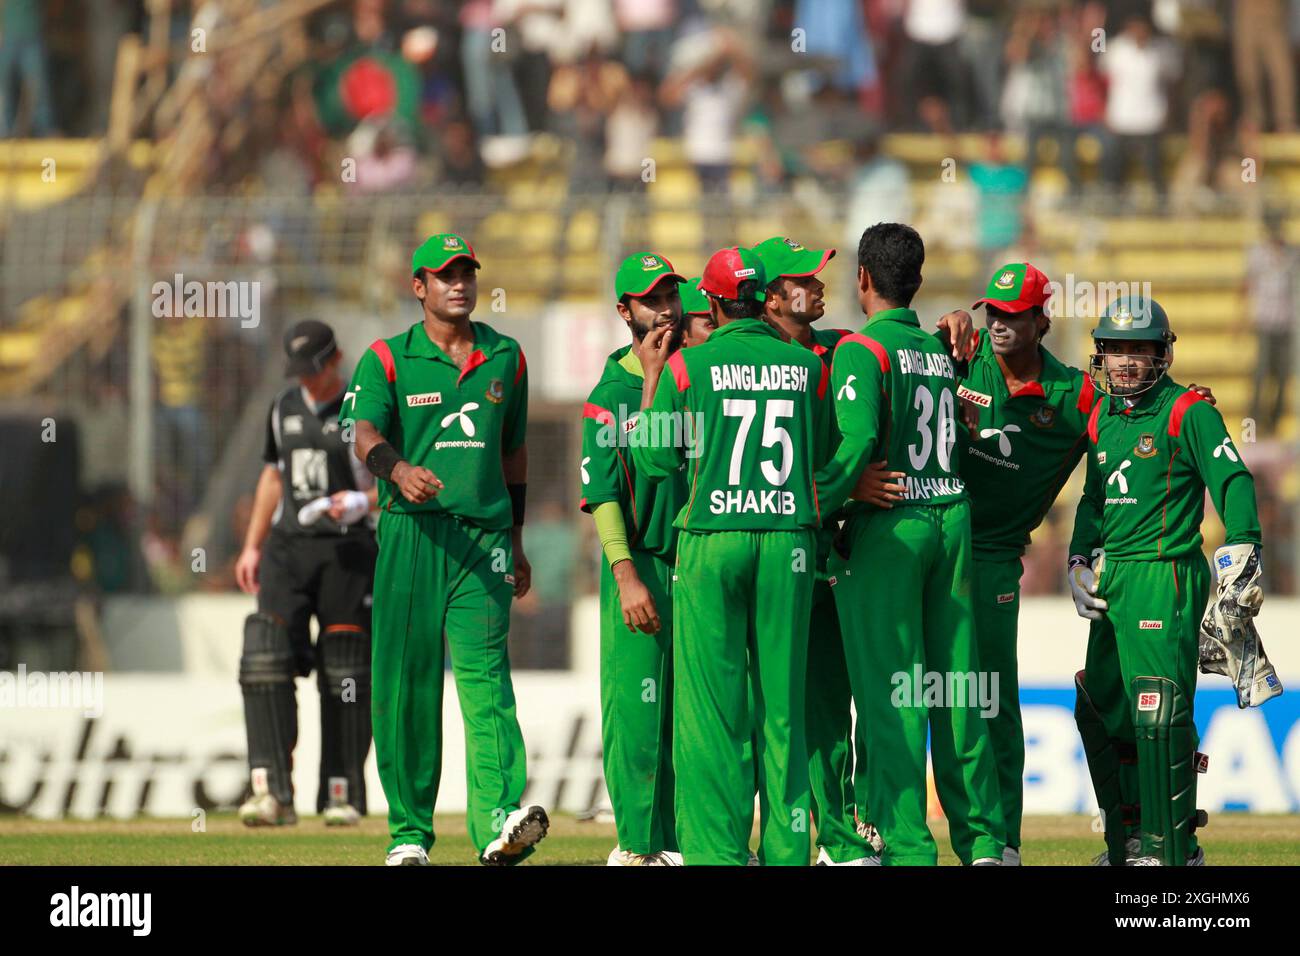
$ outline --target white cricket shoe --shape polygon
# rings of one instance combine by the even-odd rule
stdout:
[[[870,844],[877,854],[882,853],[885,846],[883,838],[880,834],[878,829],[870,822],[856,822],[855,827],[857,834]]]
[[[1009,847],[1005,847],[1003,852],[1002,863],[1005,866],[1021,866],[1021,856],[1018,848]]]
[[[837,863],[831,859],[825,848],[821,846],[815,866],[881,866],[880,856],[876,855],[865,856],[841,863]]]
[[[1135,836],[1127,839],[1125,845],[1126,862],[1130,862],[1138,857],[1141,852],[1141,842],[1140,838]],[[1111,865],[1109,861],[1109,850],[1102,852],[1093,859],[1091,865],[1096,866],[1107,866]]]
[[[679,861],[675,864],[666,860],[663,852],[643,854],[638,854],[631,851],[623,850],[616,846],[607,859],[607,866],[664,866],[681,865]]]
[[[251,797],[241,805],[238,812],[239,818],[244,825],[251,827],[293,825],[297,823],[296,813],[292,805],[282,805],[272,794],[265,793]]]
[[[357,826],[360,822],[361,816],[358,810],[350,804],[334,804],[326,807],[323,813],[324,823],[328,826]]]
[[[1143,856],[1127,860],[1127,865],[1134,866],[1164,866],[1163,862],[1160,858],[1153,856]],[[1188,857],[1185,865],[1190,866],[1205,866],[1205,860],[1203,848],[1198,846],[1196,853]]]
[[[974,860],[971,865],[976,867],[981,866],[1000,866],[1004,865],[1002,858],[992,857],[983,857]]]
[[[1189,857],[1186,864],[1188,866],[1205,866],[1205,856],[1203,847],[1198,846],[1196,853]]]
[[[665,866],[684,866],[684,860],[682,854],[678,851],[671,851],[665,850],[660,852],[659,856],[663,858]]]
[[[481,856],[479,861],[485,865],[506,866],[516,864],[525,850],[537,844],[546,836],[549,826],[548,816],[542,806],[532,805],[517,809],[506,817],[500,835],[490,843]]]
[[[385,862],[385,866],[426,866],[430,865],[427,853],[421,846],[413,844],[401,844],[388,851]]]

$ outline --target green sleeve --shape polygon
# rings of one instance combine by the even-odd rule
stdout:
[[[1181,423],[1181,438],[1193,465],[1207,488],[1212,502],[1226,528],[1225,544],[1262,543],[1253,477],[1241,459],[1228,433],[1218,410],[1206,401],[1198,401],[1188,406]]]
[[[339,413],[341,425],[348,420],[360,420],[370,422],[381,435],[387,436],[393,423],[396,401],[394,383],[389,382],[381,360],[373,350],[367,349],[363,354],[353,374],[348,392],[345,396]]]
[[[679,388],[671,367],[665,367],[658,382],[651,408],[640,413],[631,445],[636,468],[649,479],[656,482],[664,480],[678,471],[685,460],[685,440],[688,423],[684,411],[687,396]],[[679,351],[673,358],[681,362]],[[692,440],[698,441],[698,436],[692,436]]]
[[[830,393],[829,372],[819,359],[812,373],[817,379],[819,384],[814,394],[814,418],[815,434],[813,463],[814,471],[824,468],[829,462],[836,446],[838,436]]]
[[[621,508],[617,502],[607,501],[596,507],[592,513],[595,519],[598,536],[606,559],[611,568],[621,560],[630,560],[631,556],[628,544],[626,527]]]
[[[1101,546],[1101,522],[1104,503],[1104,487],[1102,473],[1096,461],[1096,455],[1090,451],[1087,455],[1086,474],[1083,493],[1077,506],[1074,526],[1069,549],[1069,556],[1082,556],[1092,561],[1093,551]]]
[[[818,469],[815,480],[823,507],[828,514],[841,507],[851,492],[863,470],[876,453],[882,429],[880,421],[886,374],[869,348],[857,341],[844,341],[835,351],[828,392],[841,440],[824,467]]]
[[[525,443],[528,412],[528,373],[524,355],[521,349],[517,351],[517,363],[515,384],[511,389],[503,427],[502,442],[503,454],[510,454]]]
[[[607,408],[598,389],[592,393],[584,406],[580,471],[582,497],[580,503],[582,510],[594,513],[595,506],[605,503],[620,502],[622,495],[617,451],[618,429],[612,412]]]

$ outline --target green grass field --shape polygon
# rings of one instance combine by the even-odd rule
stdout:
[[[191,819],[138,821],[41,821],[15,817],[0,818],[0,865],[372,865],[381,864],[388,837],[384,820],[371,817],[356,828],[327,829],[318,817],[304,817],[296,826],[274,830],[245,828],[231,815],[209,815],[203,832],[194,832]],[[1203,835],[1208,865],[1300,865],[1300,816],[1215,814]],[[1102,847],[1100,836],[1092,832],[1087,816],[1040,816],[1025,818],[1023,854],[1026,865],[1085,865]],[[553,818],[550,834],[528,865],[602,865],[616,841],[612,824],[579,821],[564,814]],[[445,865],[474,864],[475,855],[467,837],[462,815],[437,817],[438,842],[430,854],[433,863]],[[941,851],[940,864],[956,865],[947,842],[945,822],[931,823]]]

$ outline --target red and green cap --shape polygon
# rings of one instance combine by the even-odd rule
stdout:
[[[762,242],[753,248],[763,263],[768,283],[782,277],[798,278],[816,275],[837,252],[834,248],[823,250],[810,250],[789,237],[773,237]]]
[[[439,272],[457,258],[468,258],[476,268],[482,268],[475,256],[472,246],[460,236],[450,233],[432,235],[414,251],[412,258],[412,275],[418,275],[421,269],[428,269],[433,272]]]
[[[627,257],[620,266],[615,277],[615,296],[620,299],[625,295],[638,298],[646,294],[660,281],[665,278],[671,278],[679,282],[685,282],[685,277],[675,272],[671,263],[667,258],[653,252],[639,252]]]
[[[1030,263],[1010,263],[999,268],[990,279],[983,298],[974,303],[972,309],[988,304],[1000,311],[1010,313],[1021,312],[1035,306],[1043,306],[1052,293],[1048,278]]]
[[[763,261],[753,249],[742,247],[733,247],[715,252],[707,263],[699,284],[699,291],[731,300],[739,299],[738,288],[741,283],[750,280],[756,281],[758,290],[754,298],[760,301],[765,299],[764,288],[767,282]]]
[[[706,314],[711,312],[708,297],[698,289],[702,278],[696,277],[687,280],[680,288],[683,315]]]

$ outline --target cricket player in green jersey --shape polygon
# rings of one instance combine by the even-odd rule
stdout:
[[[682,304],[682,319],[680,329],[681,347],[690,347],[704,342],[717,329],[717,324],[711,313],[708,296],[698,290],[701,277],[693,277],[678,287]]]
[[[1079,614],[1092,621],[1085,668],[1077,677],[1076,716],[1105,827],[1108,865],[1202,865],[1205,857],[1194,833],[1205,817],[1195,806],[1196,772],[1206,766],[1193,721],[1200,624],[1211,584],[1200,530],[1207,491],[1226,528],[1225,545],[1214,554],[1222,601],[1234,581],[1246,600],[1231,613],[1248,618],[1258,611],[1261,537],[1253,480],[1215,407],[1168,377],[1175,337],[1164,309],[1148,296],[1121,297],[1106,308],[1093,332],[1092,374],[1103,395],[1088,420],[1087,475],[1070,546],[1068,578]],[[1125,821],[1123,807],[1137,804],[1140,829]],[[1128,840],[1140,839],[1135,859],[1128,860]],[[1136,754],[1136,766],[1125,764],[1125,753]]]
[[[682,321],[679,285],[684,280],[665,257],[644,251],[625,258],[614,279],[619,313],[631,331],[632,343],[610,354],[602,377],[584,404],[580,507],[594,516],[605,560],[601,570],[601,695],[604,774],[614,813],[619,845],[610,853],[609,866],[680,865],[675,826],[672,754],[672,575],[677,533],[672,524],[686,497],[684,471],[656,483],[639,473],[627,441],[639,415],[644,376],[637,350],[652,329],[677,327]]]
[[[865,739],[861,733],[854,739],[851,709],[852,698],[837,612],[827,579],[826,564],[836,527],[825,520],[819,532],[813,602],[808,641],[806,708],[806,742],[819,865],[874,865],[879,860],[869,838],[875,835],[855,792],[855,764],[865,768]],[[772,237],[753,247],[763,264],[767,280],[763,318],[789,341],[812,351],[828,369],[835,347],[850,330],[814,328],[813,323],[825,314],[824,283],[817,276],[836,253],[836,249],[810,250],[789,237]]]
[[[806,644],[814,578],[819,505],[812,474],[827,452],[829,426],[824,365],[810,351],[784,343],[762,319],[763,264],[751,249],[720,250],[709,260],[700,283],[719,328],[701,345],[672,353],[661,377],[666,334],[651,332],[655,367],[647,367],[644,393],[633,453],[640,472],[658,481],[672,479],[685,463],[689,496],[674,522],[679,532],[673,597],[674,635],[673,761],[677,779],[677,835],[686,865],[747,865],[756,771],[760,805],[760,862],[768,866],[809,864],[809,795],[804,730]],[[745,744],[754,739],[754,767],[744,760]]]
[[[345,427],[355,421],[355,453],[381,482],[373,613],[373,725],[379,773],[389,807],[389,865],[427,865],[441,765],[444,640],[449,653],[465,728],[469,835],[485,865],[511,865],[529,856],[549,825],[542,806],[519,806],[525,783],[525,751],[516,711],[507,650],[510,600],[527,592],[531,572],[522,548],[526,470],[527,370],[519,343],[470,318],[476,304],[478,260],[464,238],[446,233],[429,238],[412,255],[412,290],[422,306],[423,321],[392,337],[375,341],[359,362],[339,415]]]
[[[863,330],[842,339],[834,355],[831,379],[840,443],[831,463],[816,474],[824,508],[844,507],[848,517],[828,564],[860,726],[865,727],[868,805],[885,844],[884,865],[936,865],[938,849],[926,824],[926,740],[929,733],[936,786],[949,823],[953,848],[964,864],[1001,865],[1005,834],[995,764],[986,720],[997,703],[974,688],[981,683],[971,604],[970,507],[956,460],[957,403],[955,361],[936,338],[922,330],[910,304],[921,283],[924,247],[919,235],[907,225],[883,222],[864,231],[858,249],[859,301],[869,320]],[[882,457],[903,474],[900,506],[886,510],[848,501],[869,462]]]

